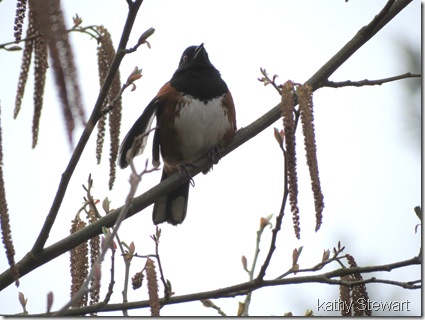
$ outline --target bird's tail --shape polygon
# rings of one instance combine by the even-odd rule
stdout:
[[[185,218],[187,209],[189,190],[189,182],[186,182],[170,192],[169,194],[162,196],[158,199],[154,205],[153,214],[153,221],[155,225],[159,224],[163,222],[167,222],[173,225],[181,224]],[[164,170],[163,171],[161,181],[165,180],[168,176]]]

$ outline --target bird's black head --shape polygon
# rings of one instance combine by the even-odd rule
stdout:
[[[227,92],[228,90],[226,84],[222,79],[219,72],[211,63],[203,44],[200,45],[188,47],[183,53],[179,63],[179,66],[170,81],[171,85],[178,91],[192,96],[200,100],[205,101],[215,98]]]
[[[205,49],[203,43],[198,46],[190,46],[184,51],[180,60],[178,70],[193,69],[208,67],[213,67],[208,57],[208,54]]]

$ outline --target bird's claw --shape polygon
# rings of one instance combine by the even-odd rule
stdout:
[[[195,167],[197,166],[192,163],[184,163],[180,165],[180,173],[183,177],[188,178],[189,178],[189,181],[193,188],[195,185],[195,184],[192,176],[189,171],[189,167],[192,167],[197,168]]]

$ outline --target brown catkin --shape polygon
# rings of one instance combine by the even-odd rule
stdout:
[[[151,316],[160,316],[160,306],[158,292],[158,288],[157,275],[156,273],[154,261],[152,259],[148,258],[146,262],[146,274],[149,298],[149,303],[151,310]]]
[[[83,284],[88,274],[88,245],[86,241],[70,250],[70,261],[71,283],[71,292],[70,294],[71,298],[76,294]],[[72,234],[82,229],[86,226],[86,223],[80,219],[78,215],[72,222],[70,233]],[[81,300],[77,301],[73,306],[75,308],[85,306],[87,306],[87,299],[88,297],[86,292]]]
[[[27,4],[27,0],[18,0],[17,2],[17,6],[15,15],[14,28],[14,33],[15,41],[18,42],[21,40],[22,34],[22,27],[24,22]]]
[[[295,123],[293,111],[294,105],[294,85],[292,81],[287,81],[282,87],[282,96],[281,107],[283,122],[286,152],[285,162],[287,178],[288,178],[289,200],[293,217],[293,225],[296,236],[299,240],[300,236],[299,210],[298,208],[298,188],[296,164],[296,154],[295,127]]]
[[[2,140],[2,136],[1,121],[0,123],[0,224],[3,244],[6,252],[7,259],[13,275],[16,285],[19,286],[19,271],[15,264],[15,252],[13,244],[12,239],[8,209],[6,200],[6,196],[4,180],[3,175],[3,157]]]
[[[315,136],[313,110],[312,91],[308,84],[303,86],[299,86],[297,90],[300,109],[300,114],[304,138],[304,142],[308,168],[309,166],[311,184],[314,198],[316,217],[316,226],[315,230],[318,231],[322,223],[322,215],[324,207],[324,199],[321,187],[319,176]]]
[[[110,149],[110,155],[109,160],[110,164],[109,185],[109,189],[112,189],[116,175],[116,166],[119,148],[119,137],[121,124],[122,110],[122,100],[120,96],[121,84],[119,71],[117,71],[107,95],[105,106],[115,102],[114,107],[109,112]],[[101,25],[98,29],[100,34],[99,39],[99,45],[97,54],[98,58],[98,70],[100,86],[103,86],[111,65],[116,53],[109,31]],[[100,163],[105,131],[106,115],[104,115],[102,121],[98,126],[98,131],[96,149],[96,154],[97,162]]]

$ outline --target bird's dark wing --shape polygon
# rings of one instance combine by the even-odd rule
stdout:
[[[160,98],[156,97],[150,102],[141,115],[127,134],[124,139],[121,145],[119,153],[119,164],[122,169],[128,166],[127,157],[129,150],[133,154],[129,154],[132,158],[137,155],[142,154],[147,143],[148,135],[145,135],[142,140],[140,147],[136,150],[131,151],[132,147],[133,142],[137,137],[146,133],[150,130],[153,120],[156,115],[158,104]]]
[[[159,137],[158,130],[155,130],[153,141],[152,150],[152,163],[155,168],[159,167],[160,163],[160,150]]]

